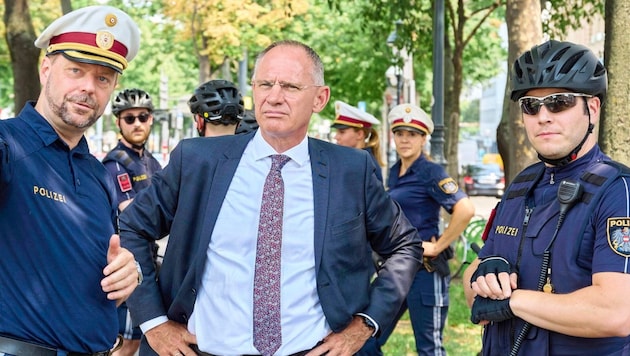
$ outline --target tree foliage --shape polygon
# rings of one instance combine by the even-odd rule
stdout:
[[[606,0],[605,20],[606,33],[605,44],[605,63],[608,73],[608,93],[604,105],[602,106],[603,116],[600,116],[599,141],[601,148],[614,159],[630,166],[630,149],[628,145],[627,112],[630,105],[630,73],[627,69],[627,59],[630,54],[630,39],[627,35],[628,31],[628,19],[630,15],[630,2],[623,0]]]
[[[588,24],[595,16],[604,14],[604,10],[605,0],[541,0],[542,13],[541,16],[543,31],[551,38],[562,37],[570,28],[574,30],[584,25],[585,20]]]
[[[214,72],[225,63],[229,64],[242,57],[243,49],[260,48],[269,44],[275,39],[281,36],[283,30],[293,22],[297,16],[305,14],[309,9],[309,4],[307,0],[235,1],[209,0],[173,0],[163,7],[165,16],[176,24],[180,35],[179,40],[192,41],[194,53],[202,61],[207,61],[207,68],[201,67],[207,73],[200,73],[200,79],[214,76]]]

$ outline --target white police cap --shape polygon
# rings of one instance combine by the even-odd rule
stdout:
[[[333,128],[344,128],[348,127],[363,128],[369,128],[373,125],[380,124],[379,120],[372,115],[346,103],[341,101],[335,101],[335,105],[336,117],[332,125]]]
[[[46,28],[35,42],[35,46],[46,50],[46,54],[62,53],[70,60],[84,63],[97,64],[109,67],[121,73],[128,66],[128,62],[134,58],[139,50],[140,34],[138,26],[125,12],[110,6],[88,6],[71,12],[57,19]]]
[[[420,132],[431,135],[434,129],[434,123],[426,113],[418,106],[410,104],[400,104],[391,109],[388,118],[392,132],[395,132],[399,130],[406,130]]]

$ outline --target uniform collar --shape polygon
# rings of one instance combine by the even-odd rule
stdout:
[[[28,101],[18,116],[18,117],[26,122],[32,129],[37,137],[47,146],[51,145],[55,142],[58,141],[66,147],[68,147],[66,143],[62,140],[54,129],[46,119],[34,108],[35,102],[33,101]],[[84,135],[82,137],[77,146],[71,151],[81,154],[89,154],[89,148]]]
[[[546,184],[553,180],[554,184],[568,178],[578,178],[594,161],[600,161],[606,157],[600,149],[598,145],[595,145],[591,150],[581,157],[573,161],[566,165],[558,167],[545,167],[544,175],[540,182]]]

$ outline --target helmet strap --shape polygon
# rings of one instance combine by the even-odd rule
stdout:
[[[542,161],[553,166],[560,167],[568,164],[576,159],[579,151],[580,151],[588,137],[593,131],[594,125],[590,121],[590,111],[587,106],[588,119],[589,123],[587,131],[580,143],[567,155],[565,157],[558,159],[550,159],[545,157],[538,153],[538,158]]]

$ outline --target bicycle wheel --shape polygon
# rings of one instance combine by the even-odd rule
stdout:
[[[482,217],[478,217],[478,218],[471,220],[462,234],[466,237],[468,243],[468,247],[470,248],[470,244],[475,243],[479,245],[479,246],[483,245],[482,236],[485,229],[487,223],[486,219]],[[468,262],[472,262],[472,260]]]
[[[451,278],[458,278],[464,269],[467,264],[469,245],[467,240],[464,235],[460,235],[454,243],[453,245],[454,255],[451,261],[451,271],[455,271],[451,273]]]
[[[451,266],[455,272],[451,274],[452,278],[460,277],[461,273],[465,270],[466,266],[470,264],[476,257],[474,253],[468,253],[471,249],[471,244],[475,243],[480,246],[482,243],[482,237],[487,221],[484,217],[477,217],[470,221],[466,228],[455,242],[454,246],[453,246],[455,254]]]

